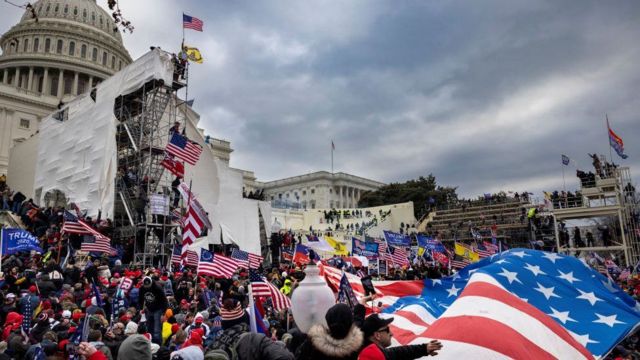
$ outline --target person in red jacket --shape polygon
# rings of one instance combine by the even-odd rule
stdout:
[[[442,345],[439,341],[435,340],[425,344],[390,347],[391,341],[393,335],[389,325],[393,320],[393,318],[381,319],[378,314],[373,314],[366,318],[362,326],[365,338],[365,346],[358,356],[358,360],[410,360],[429,355],[435,356],[442,347]]]

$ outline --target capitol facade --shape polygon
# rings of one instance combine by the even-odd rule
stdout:
[[[15,144],[28,138],[37,132],[40,120],[57,108],[59,104],[84,93],[133,61],[123,44],[121,35],[111,16],[93,0],[41,0],[32,4],[37,18],[27,10],[21,20],[0,38],[1,53],[0,58],[0,175],[7,174],[10,150]]]

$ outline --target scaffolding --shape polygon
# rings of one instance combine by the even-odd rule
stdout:
[[[626,266],[635,265],[640,259],[640,248],[638,220],[638,201],[628,166],[615,169],[610,176],[602,178],[598,176],[591,182],[581,182],[579,193],[572,199],[553,204],[553,209],[550,213],[554,220],[555,238],[558,252],[576,255],[582,252],[598,252],[609,253],[616,257],[625,259]],[[613,219],[613,229],[606,229],[607,223],[603,226],[611,237],[611,242],[587,244],[578,244],[574,241],[561,241],[564,221],[575,220],[585,223],[591,222],[597,224],[596,218],[608,218]]]
[[[187,105],[177,97],[177,91],[186,86],[187,75],[175,74],[173,84],[166,84],[160,80],[153,80],[131,93],[118,97],[115,102],[114,113],[119,122],[116,134],[118,172],[115,181],[116,186],[114,206],[114,237],[115,241],[133,252],[132,263],[147,266],[157,266],[168,265],[174,241],[179,229],[176,221],[172,221],[171,200],[172,194],[171,183],[174,176],[161,165],[165,157],[165,148],[170,136],[170,130],[176,121],[185,124],[185,112],[179,107]]]

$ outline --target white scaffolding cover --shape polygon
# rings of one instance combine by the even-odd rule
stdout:
[[[40,125],[40,139],[36,166],[34,187],[41,198],[36,199],[41,204],[45,194],[49,191],[57,189],[65,193],[69,201],[88,211],[88,215],[96,215],[100,209],[106,217],[112,217],[115,186],[114,181],[117,172],[116,151],[116,129],[118,121],[114,114],[115,99],[119,96],[128,94],[135,91],[152,79],[161,80],[168,84],[172,83],[173,69],[171,55],[155,48],[97,86],[95,103],[89,94],[80,95],[68,104],[68,117],[62,122],[53,118],[54,113],[45,118]]]

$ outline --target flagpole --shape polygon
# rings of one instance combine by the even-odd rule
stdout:
[[[564,163],[561,162],[562,171],[563,185],[563,190],[566,194],[566,183],[565,178],[564,165],[565,167]],[[565,205],[566,207],[566,204]]]
[[[606,114],[607,135],[607,137],[609,140],[609,144],[610,160],[613,164],[612,152],[611,148],[610,131],[610,127],[608,118],[608,114]]]
[[[250,281],[248,288],[249,287],[248,292],[249,290],[249,300],[250,314],[249,312],[250,318],[250,328],[252,332],[258,333],[257,328],[255,309],[253,296],[252,289],[252,285]]]

